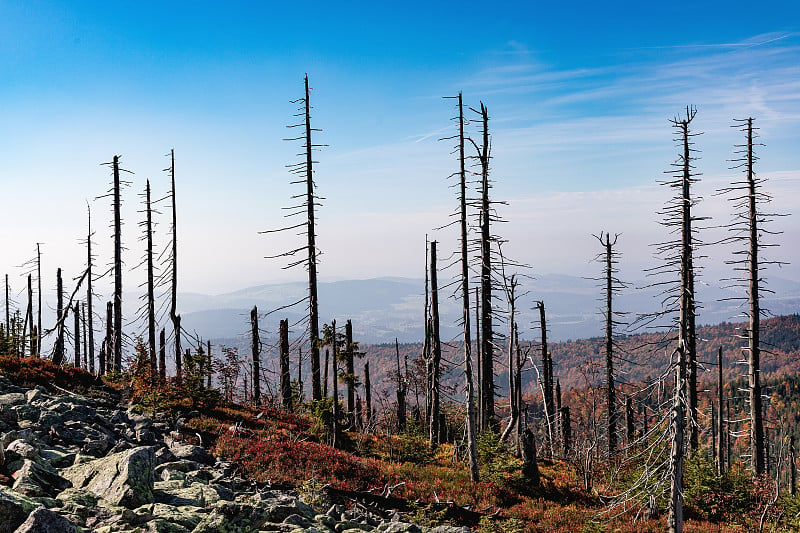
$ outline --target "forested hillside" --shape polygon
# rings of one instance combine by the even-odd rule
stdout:
[[[618,352],[615,365],[618,370],[618,384],[639,383],[659,375],[668,367],[675,337],[664,333],[644,333],[617,338]],[[555,376],[560,382],[562,390],[600,385],[604,376],[598,371],[605,339],[600,337],[548,344],[552,354]],[[700,382],[716,382],[717,349],[723,347],[723,373],[726,380],[733,380],[747,375],[741,348],[743,344],[739,337],[743,323],[726,323],[698,328],[698,358],[702,365],[698,378]],[[762,373],[766,379],[796,373],[800,367],[800,314],[771,317],[763,322],[762,341],[765,347],[762,357]],[[374,383],[386,383],[391,390],[395,387],[389,382],[398,369],[395,344],[363,345],[364,358],[370,362],[370,369]],[[537,342],[523,342],[523,350],[531,355],[523,373],[523,389],[528,396],[540,394],[531,360],[541,368],[541,353]],[[452,386],[460,386],[460,355],[462,351],[460,343],[443,346],[444,357],[451,372],[444,372]],[[424,374],[424,368],[419,361],[422,343],[399,344],[401,366],[407,359],[410,371],[417,369],[418,381]],[[505,355],[501,355],[499,362],[498,392],[502,395],[507,389],[507,364]],[[413,394],[415,381],[412,380],[411,389]]]

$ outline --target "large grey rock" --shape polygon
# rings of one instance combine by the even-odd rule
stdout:
[[[12,407],[18,405],[27,404],[27,399],[25,394],[17,392],[13,392],[0,395],[0,405],[5,406]]]
[[[22,439],[16,439],[7,446],[5,450],[6,456],[6,460],[10,462],[16,459],[35,459],[39,453],[39,448],[36,446]]]
[[[179,445],[171,448],[171,451],[178,460],[187,460],[206,465],[213,465],[216,461],[214,457],[202,447],[191,445]]]
[[[174,506],[158,503],[148,506],[150,512],[154,518],[178,525],[190,531],[193,530],[205,515],[205,510],[199,507],[187,506]]]
[[[32,500],[16,493],[12,491],[8,491],[0,488],[0,533],[11,533],[21,524],[25,521],[27,517],[37,506]]]
[[[43,507],[39,507],[31,513],[25,521],[16,529],[15,533],[76,533],[76,526],[71,521],[57,513]]]
[[[71,482],[58,474],[54,469],[48,466],[42,465],[25,458],[22,468],[13,474],[15,481],[12,488],[19,493],[31,497],[47,497],[52,498],[62,491],[72,486]]]
[[[69,480],[78,488],[83,488],[115,505],[120,505],[132,509],[153,501],[154,471],[154,453],[152,447],[139,447],[65,469],[62,473],[63,477]]]

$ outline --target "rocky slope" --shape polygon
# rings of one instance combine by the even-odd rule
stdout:
[[[78,531],[191,533],[276,531],[281,532],[357,533],[372,531],[390,533],[414,532],[447,533],[469,532],[469,528],[441,527],[430,529],[405,521],[400,513],[384,518],[367,510],[349,510],[337,505],[314,509],[297,492],[260,486],[236,476],[236,465],[217,460],[203,448],[180,441],[177,431],[185,420],[151,419],[128,409],[121,409],[113,397],[102,401],[65,392],[53,393],[42,387],[25,389],[0,376],[0,510],[0,533],[19,532],[65,533]]]

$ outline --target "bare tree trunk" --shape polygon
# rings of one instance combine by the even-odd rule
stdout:
[[[10,324],[10,310],[9,287],[9,283],[8,274],[5,274],[5,330],[8,336],[11,331]]]
[[[552,453],[552,426],[554,419],[554,407],[553,388],[551,370],[550,354],[548,349],[547,334],[547,327],[545,306],[543,301],[537,301],[536,306],[539,310],[540,318],[541,340],[541,353],[543,372],[542,380],[543,400],[545,411],[545,421],[547,428],[548,442],[548,453]]]
[[[176,352],[175,364],[176,366],[176,383],[180,388],[183,383],[182,359],[183,355],[181,352]],[[175,341],[176,345],[176,350],[181,348],[180,338],[181,326],[181,315],[177,314],[173,322],[174,326],[177,326],[176,333]]]
[[[94,339],[93,316],[93,288],[92,269],[93,265],[92,246],[91,211],[87,204],[88,218],[87,249],[87,284],[86,309],[84,315],[84,321],[87,322],[88,338],[88,343],[86,346],[86,353],[88,358],[89,372],[94,374]]]
[[[36,353],[37,357],[41,356],[42,336],[42,287],[41,262],[40,243],[37,243],[37,296],[38,300],[37,317],[37,346]]]
[[[750,407],[751,449],[753,471],[757,474],[764,473],[764,432],[762,414],[762,405],[760,375],[760,313],[758,239],[758,225],[757,192],[754,171],[753,136],[753,118],[748,118],[747,123],[747,183],[749,196],[748,217],[749,232],[748,275],[749,322],[748,333],[748,376]]]
[[[725,437],[726,428],[723,414],[724,404],[724,386],[723,375],[722,352],[722,347],[719,347],[717,360],[718,362],[718,412],[717,442],[718,448],[717,455],[718,461],[717,466],[719,475],[723,475],[726,469],[725,456]]]
[[[371,426],[373,412],[372,408],[371,385],[369,367],[369,362],[367,361],[364,366],[364,376],[365,398],[365,414],[367,428]]]
[[[210,390],[212,386],[213,370],[213,361],[211,348],[212,346],[210,341],[207,341],[206,365],[207,387]]]
[[[279,333],[280,352],[281,390],[282,405],[284,409],[291,411],[293,407],[292,404],[292,396],[289,363],[289,350],[288,319],[280,320]]]
[[[121,372],[122,368],[122,251],[121,228],[121,200],[120,189],[119,156],[114,156],[113,161],[113,175],[114,183],[113,187],[114,203],[114,296],[113,300],[114,310],[113,365],[114,372]]]
[[[64,360],[64,346],[63,323],[65,318],[64,314],[63,297],[63,287],[61,269],[57,268],[57,325],[56,332],[57,334],[53,359],[53,363],[60,366]]]
[[[488,127],[488,110],[481,102],[482,134],[482,149],[479,154],[482,175],[481,184],[482,189],[481,196],[481,305],[482,347],[481,351],[482,363],[482,371],[481,398],[483,406],[481,414],[481,426],[483,430],[495,425],[494,355],[494,347],[492,311],[492,269],[491,248],[489,184],[490,145]]]
[[[33,301],[32,278],[31,274],[28,274],[28,303],[26,317],[26,321],[30,326],[31,332],[29,340],[29,344],[30,356],[32,356],[36,353],[38,332],[33,322]]]
[[[615,392],[613,364],[613,310],[612,306],[613,296],[613,290],[612,247],[616,240],[612,244],[608,233],[605,237],[605,242],[602,242],[602,233],[600,239],[605,248],[606,300],[605,321],[606,381],[606,397],[608,444],[608,456],[612,457],[616,450],[617,445],[616,422],[617,418]]]
[[[681,181],[681,215],[680,294],[679,334],[677,352],[679,357],[676,369],[676,384],[672,426],[672,443],[670,459],[671,469],[671,488],[669,505],[668,526],[670,533],[681,533],[683,525],[683,479],[685,448],[684,437],[687,422],[690,428],[690,446],[692,439],[691,428],[696,427],[696,366],[693,370],[690,365],[694,357],[693,351],[695,302],[693,290],[693,277],[691,215],[691,207],[692,203],[690,191],[691,177],[691,158],[689,124],[696,114],[688,109],[686,119],[673,119],[673,125],[679,130],[683,147]],[[687,398],[689,403],[689,413],[686,408]],[[692,411],[692,396],[694,400],[694,411]],[[695,383],[693,387],[692,375]]]
[[[181,317],[177,312],[178,263],[177,226],[176,190],[174,149],[170,150],[170,165],[169,169],[171,184],[172,230],[172,240],[171,263],[172,269],[171,284],[170,318],[173,323],[176,376],[176,384],[180,387],[182,384],[182,369],[181,360],[182,356],[181,335]]]
[[[396,390],[397,400],[397,418],[398,432],[404,432],[407,426],[406,385],[406,380],[401,370],[400,362],[399,343],[397,338],[395,339],[396,353],[397,375],[397,386]]]
[[[322,392],[320,380],[319,325],[317,285],[317,272],[315,220],[315,200],[313,175],[312,140],[312,130],[310,122],[310,106],[308,76],[304,77],[305,91],[305,118],[304,123],[305,127],[306,169],[306,202],[308,217],[307,223],[308,251],[309,301],[309,314],[312,374],[312,398],[318,400],[322,398]]]
[[[726,439],[726,463],[729,467],[732,463],[732,453],[731,446],[732,448],[731,436],[731,432],[729,428],[725,433]],[[731,418],[730,405],[730,398],[726,398],[726,419],[730,422]]]
[[[345,326],[346,350],[345,354],[346,362],[345,360],[346,367],[347,379],[346,383],[347,387],[347,409],[348,417],[352,419],[354,415],[355,404],[354,369],[354,351],[353,338],[352,321],[348,319]]]
[[[480,287],[475,287],[475,324],[476,340],[475,344],[476,354],[476,367],[477,371],[476,380],[477,384],[476,399],[477,412],[476,413],[477,428],[476,433],[483,430],[483,410],[482,389],[483,385],[482,376],[482,370],[483,366],[482,359],[482,350],[480,312],[480,304],[481,300],[479,291]]]
[[[795,443],[794,434],[790,435],[789,454],[789,467],[790,471],[789,480],[789,488],[790,494],[793,498],[796,494],[796,466]]]
[[[150,181],[148,179],[146,183],[146,238],[147,248],[146,252],[147,258],[147,309],[148,339],[150,370],[150,378],[152,383],[155,384],[157,376],[156,341],[154,278],[153,247],[153,237]]]
[[[260,356],[261,346],[258,323],[258,315],[257,306],[254,306],[250,313],[251,329],[252,366],[252,372],[253,402],[257,407],[260,403],[261,398],[260,379]]]
[[[75,360],[74,364],[76,368],[82,368],[81,353],[81,345],[80,338],[81,340],[80,319],[80,309],[79,302],[75,302],[73,306],[74,324],[74,344]]]
[[[431,286],[432,356],[432,363],[431,388],[432,396],[429,441],[431,448],[437,447],[440,442],[441,433],[440,420],[440,379],[441,357],[440,328],[438,293],[437,250],[437,241],[431,241],[431,255],[430,268]]]
[[[477,432],[471,350],[470,308],[468,250],[466,183],[464,118],[462,92],[458,93],[459,160],[459,194],[460,216],[461,258],[462,319],[463,325],[464,365],[467,408],[466,429],[471,481],[475,482],[479,481],[479,474],[477,454],[476,433]]]
[[[680,533],[683,529],[683,495],[682,491],[684,458],[684,438],[685,420],[683,391],[685,391],[686,367],[685,355],[682,346],[679,346],[679,362],[676,368],[676,379],[675,400],[672,415],[672,440],[670,456],[671,480],[668,520],[668,532],[673,533]]]
[[[106,307],[106,331],[99,359],[100,366],[99,373],[101,376],[105,374],[109,371],[111,355],[110,348],[113,343],[113,302],[107,302]]]
[[[83,302],[82,308],[83,316],[82,325],[82,329],[84,349],[84,353],[85,365],[90,374],[94,374],[94,362],[89,358],[88,351],[87,323],[86,308],[86,302]]]
[[[540,475],[538,467],[535,437],[532,431],[528,428],[523,432],[522,441],[522,449],[523,463],[522,472],[531,482],[531,486],[538,487],[540,483]]]
[[[564,459],[568,459],[571,451],[571,423],[570,408],[567,406],[563,406],[560,410],[561,433],[562,437],[562,451]]]
[[[333,410],[332,431],[332,442],[331,446],[334,448],[338,448],[339,444],[339,406],[338,383],[338,345],[336,331],[336,320],[332,320],[333,342],[332,373]]]

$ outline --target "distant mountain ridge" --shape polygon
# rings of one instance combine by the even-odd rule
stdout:
[[[392,277],[319,283],[320,321],[327,324],[334,318],[341,322],[352,319],[356,338],[363,342],[373,344],[394,342],[395,337],[401,342],[418,342],[423,336],[424,280]],[[599,299],[602,294],[595,280],[559,274],[547,274],[527,282],[524,288],[527,293],[518,305],[521,334],[524,338],[538,338],[538,315],[533,310],[535,300],[543,300],[547,309],[549,338],[554,341],[595,337],[603,333]],[[256,286],[218,295],[180,293],[178,300],[185,328],[198,332],[205,339],[234,339],[249,334],[249,311],[256,304],[261,314],[302,300],[307,294],[307,285],[304,281]],[[743,296],[739,292],[704,285],[697,295],[702,307],[699,311],[698,324],[712,324],[740,320],[739,302],[729,299]],[[800,312],[800,283],[770,277],[770,287],[776,293],[765,295],[762,305],[777,316]],[[615,301],[615,308],[633,315],[657,310],[660,304],[654,289],[627,289]],[[461,315],[460,302],[450,297],[453,288],[440,293],[440,309],[443,340],[455,339],[461,334],[457,322]],[[261,326],[269,335],[277,330],[279,319],[288,318],[291,324],[298,323],[307,312],[306,301],[274,313],[262,319]],[[503,328],[504,312],[499,312],[497,317],[498,327]]]

